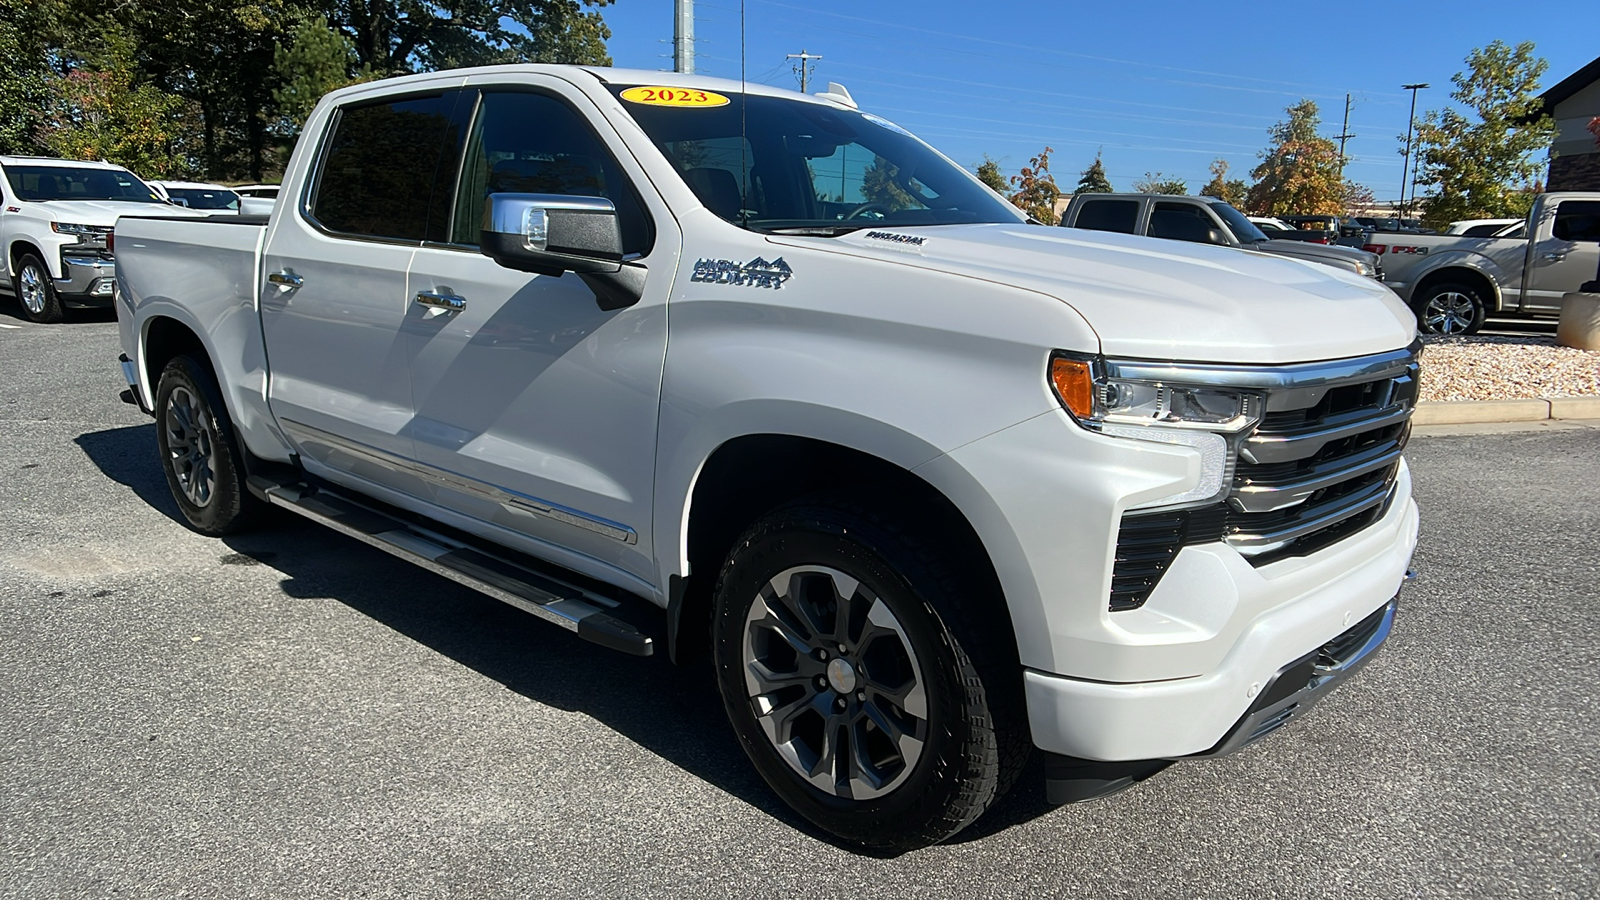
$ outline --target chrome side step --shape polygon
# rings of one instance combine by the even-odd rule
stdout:
[[[260,477],[252,478],[252,490],[265,497],[267,501],[564,628],[589,641],[636,656],[652,656],[654,638],[607,612],[620,606],[619,602],[481,551],[459,541],[418,526],[324,489],[274,483]]]

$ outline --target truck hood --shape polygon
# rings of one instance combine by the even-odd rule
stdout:
[[[1084,230],[1020,225],[984,225],[867,229],[832,239],[772,238],[775,242],[814,246],[821,240],[843,252],[966,275],[978,279],[1028,288],[1057,298],[1075,309],[1097,332],[1107,356],[1210,362],[1278,364],[1358,356],[1404,348],[1416,338],[1415,317],[1393,292],[1376,281],[1330,267],[1227,248]]]
[[[113,226],[120,216],[158,216],[199,217],[205,214],[181,207],[166,204],[112,200],[58,200],[41,202],[37,204],[40,209],[49,212],[55,221],[98,226]]]

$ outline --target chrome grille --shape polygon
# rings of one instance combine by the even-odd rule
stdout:
[[[1183,509],[1127,513],[1122,517],[1111,575],[1109,606],[1112,611],[1141,608],[1183,546],[1225,541],[1256,566],[1287,557],[1314,553],[1376,522],[1388,508],[1417,397],[1420,343],[1406,350],[1365,358],[1256,370],[1240,367],[1215,367],[1218,383],[1259,388],[1265,395],[1265,411],[1259,425],[1240,440],[1232,485],[1225,502]]]
[[[1390,367],[1307,388],[1290,384],[1268,391],[1263,422],[1240,445],[1224,539],[1257,565],[1282,557],[1312,552],[1376,520],[1386,507],[1407,438],[1418,389],[1418,363],[1413,355],[1397,358]]]

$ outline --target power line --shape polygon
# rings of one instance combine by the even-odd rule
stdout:
[[[810,73],[815,68],[810,61],[823,59],[822,55],[811,55],[803,48],[800,54],[787,54],[785,59],[792,60],[797,59],[801,61],[792,67],[799,78],[801,93],[807,93]]]

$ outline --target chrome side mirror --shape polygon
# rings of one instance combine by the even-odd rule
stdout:
[[[479,250],[502,266],[521,271],[556,276],[568,271],[583,275],[617,273],[622,267],[623,253],[619,219],[614,205],[609,199],[597,197],[535,194],[495,193],[486,198]]]

